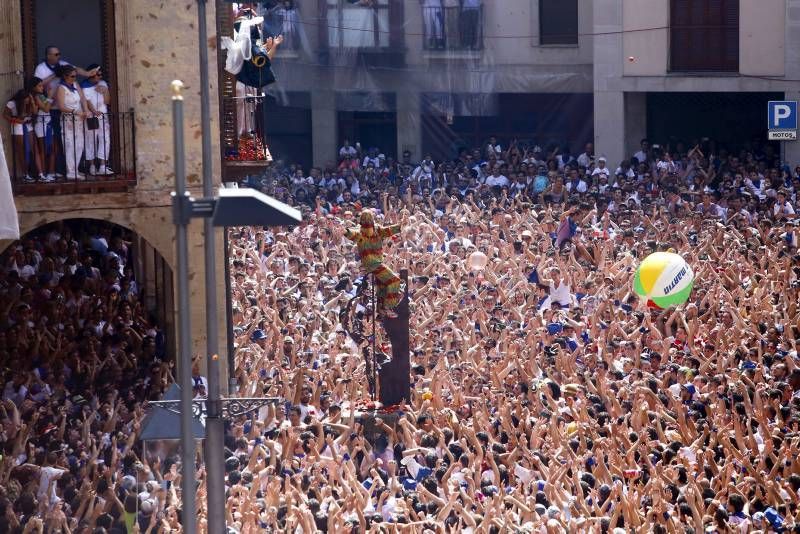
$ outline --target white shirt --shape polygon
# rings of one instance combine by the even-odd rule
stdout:
[[[377,156],[375,157],[366,156],[363,160],[362,167],[366,168],[370,162],[371,164],[372,162],[373,166],[377,169],[379,167],[380,163],[380,162]]]
[[[566,165],[567,164],[574,160],[574,159],[571,155],[566,157],[566,160],[563,155],[558,155],[556,158],[558,163],[558,167],[559,169],[563,169]]]
[[[584,152],[577,159],[577,163],[582,166],[587,167],[589,167],[592,161],[593,156],[591,156],[588,154]]]
[[[633,169],[631,168],[630,168],[626,171],[623,170],[621,166],[616,169],[615,173],[615,176],[620,173],[622,173],[628,178],[633,178],[637,176]]]
[[[556,302],[563,306],[567,306],[571,304],[571,293],[569,285],[563,280],[556,285],[551,285],[549,295],[551,302]]]
[[[783,216],[791,217],[795,215],[795,211],[792,205],[787,201],[782,204],[782,205],[777,202],[775,204],[773,210],[776,217],[780,215],[785,215]]]
[[[656,165],[656,166],[659,171],[664,170],[668,172],[676,172],[677,169],[674,161],[659,160]]]
[[[42,62],[38,64],[34,72],[34,76],[42,80],[55,75],[55,70],[49,66],[46,62]],[[47,85],[45,88],[45,93],[49,93],[52,87],[53,87],[59,83],[59,78],[53,78]],[[60,60],[56,66],[68,65],[69,63],[65,61]]]
[[[108,84],[104,81],[100,81],[98,84],[88,87],[83,88],[84,97],[89,101],[97,112],[102,113],[107,113],[108,109],[103,94],[96,90],[98,86],[103,86],[108,90]]]
[[[588,185],[586,181],[585,182],[583,178],[580,178],[578,182],[575,186],[575,190],[580,193],[585,193],[588,189]],[[570,183],[570,187],[572,185],[571,181]]]
[[[15,390],[13,380],[10,380],[6,385],[3,394],[3,399],[11,401],[18,405],[26,398],[28,391],[27,387],[25,385],[21,385],[18,390]]]
[[[48,495],[47,494],[48,488],[52,479],[60,477],[65,471],[65,470],[50,466],[41,467],[39,487],[37,493],[37,497],[40,501],[47,495],[48,499],[48,504],[51,506],[57,502],[58,498],[56,494],[56,484],[53,484]]]
[[[602,174],[609,178],[610,174],[610,169],[607,167],[596,167],[592,172],[591,176],[593,177]]]
[[[505,187],[509,185],[509,179],[503,175],[496,176],[492,175],[487,177],[485,183],[486,185],[491,187],[496,186]]]
[[[340,148],[339,153],[340,157],[343,157],[348,154],[352,156],[354,156],[357,154],[357,150],[352,146],[344,146]]]

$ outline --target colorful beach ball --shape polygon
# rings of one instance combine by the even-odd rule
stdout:
[[[646,257],[639,266],[634,276],[634,289],[637,294],[653,303],[660,308],[666,308],[679,305],[687,301],[692,290],[694,278],[694,273],[686,261],[678,254],[667,252],[656,252]]]

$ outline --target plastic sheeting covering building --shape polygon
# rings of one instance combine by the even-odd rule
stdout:
[[[397,159],[406,150],[418,161],[428,152],[436,159],[455,157],[460,149],[483,145],[491,134],[505,140],[518,139],[521,146],[552,148],[558,145],[576,152],[592,138],[592,52],[588,42],[580,35],[579,26],[592,21],[580,20],[576,2],[558,2],[568,8],[537,9],[527,0],[307,0],[257,3],[255,12],[264,18],[263,34],[283,36],[273,66],[278,82],[268,88],[266,98],[237,103],[239,122],[245,119],[252,130],[265,130],[273,154],[306,165],[334,162],[345,139]],[[221,35],[227,35],[226,26],[235,23],[240,4],[222,2],[218,10]],[[547,35],[539,35],[539,16],[551,17]]]

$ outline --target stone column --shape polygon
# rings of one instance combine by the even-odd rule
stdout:
[[[422,149],[421,105],[420,103],[421,97],[420,93],[410,90],[405,90],[397,93],[397,150],[396,159],[400,160],[404,151],[409,150],[412,155],[412,160],[420,160],[424,155],[421,153]]]
[[[599,156],[606,156],[608,168],[615,169],[626,155],[625,144],[625,116],[624,93],[620,91],[594,91],[594,135],[595,153]]]
[[[639,150],[641,139],[647,137],[647,93],[641,92],[626,92],[624,95],[624,123],[625,129],[624,150],[625,148],[624,157],[630,157]]]
[[[313,90],[311,94],[312,120],[312,145],[314,166],[323,167],[330,163],[334,163],[337,157],[338,127],[335,92],[328,90]]]
[[[786,79],[795,80],[800,79],[800,0],[787,0],[786,23],[785,70]],[[794,168],[800,161],[800,140],[796,141],[787,141],[782,143],[783,160],[787,162]],[[792,100],[800,102],[800,90],[795,82],[788,86],[794,89],[785,91],[785,100]]]
[[[796,141],[782,141],[782,159],[790,165],[793,170],[800,162],[800,140]],[[785,100],[792,101],[796,101],[800,102],[800,91],[785,91]]]
[[[594,86],[594,137],[596,154],[605,156],[608,160],[607,165],[614,170],[625,156],[625,101],[624,94],[620,87],[620,82],[623,75],[623,45],[622,36],[623,20],[622,3],[615,0],[594,0],[593,5],[594,23],[594,60],[593,64]]]

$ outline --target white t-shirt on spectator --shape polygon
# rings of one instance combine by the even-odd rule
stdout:
[[[577,161],[578,165],[586,167],[588,167],[591,165],[593,157],[588,154],[584,152],[579,157],[578,155]]]
[[[6,385],[3,392],[3,399],[11,401],[18,405],[26,398],[28,391],[27,387],[24,384],[20,386],[18,390],[15,390],[13,380],[10,380]]]
[[[104,81],[101,81],[96,84],[88,87],[84,87],[83,90],[84,95],[88,102],[91,102],[95,110],[100,113],[107,113],[108,109],[103,95],[97,91],[97,86],[102,86],[108,88],[108,84]]]
[[[37,497],[41,502],[47,494],[48,488],[50,488],[50,493],[48,496],[48,505],[53,505],[58,499],[56,492],[56,484],[53,484],[51,488],[50,485],[51,479],[58,478],[65,473],[65,470],[50,466],[41,467],[39,487],[37,493]]]
[[[507,177],[503,175],[493,176],[495,175],[491,175],[486,178],[485,184],[491,187],[495,186],[506,187],[509,185],[509,181]]]
[[[371,163],[372,163],[375,168],[378,168],[380,164],[380,161],[377,156],[375,157],[366,156],[363,160],[362,167],[366,168],[370,162]]]
[[[352,146],[342,146],[339,151],[339,153],[340,157],[344,157],[348,154],[352,156],[358,155],[357,154],[357,150]]]
[[[34,76],[42,80],[55,75],[55,71],[54,67],[50,67],[46,62],[42,62],[35,67]],[[44,92],[49,93],[50,89],[59,83],[60,83],[58,78],[53,78],[47,85]],[[68,62],[60,60],[56,66],[61,66],[68,65]]]
[[[776,217],[781,215],[791,217],[795,215],[795,211],[792,205],[787,201],[782,204],[782,205],[776,202],[773,209],[773,212]]]

